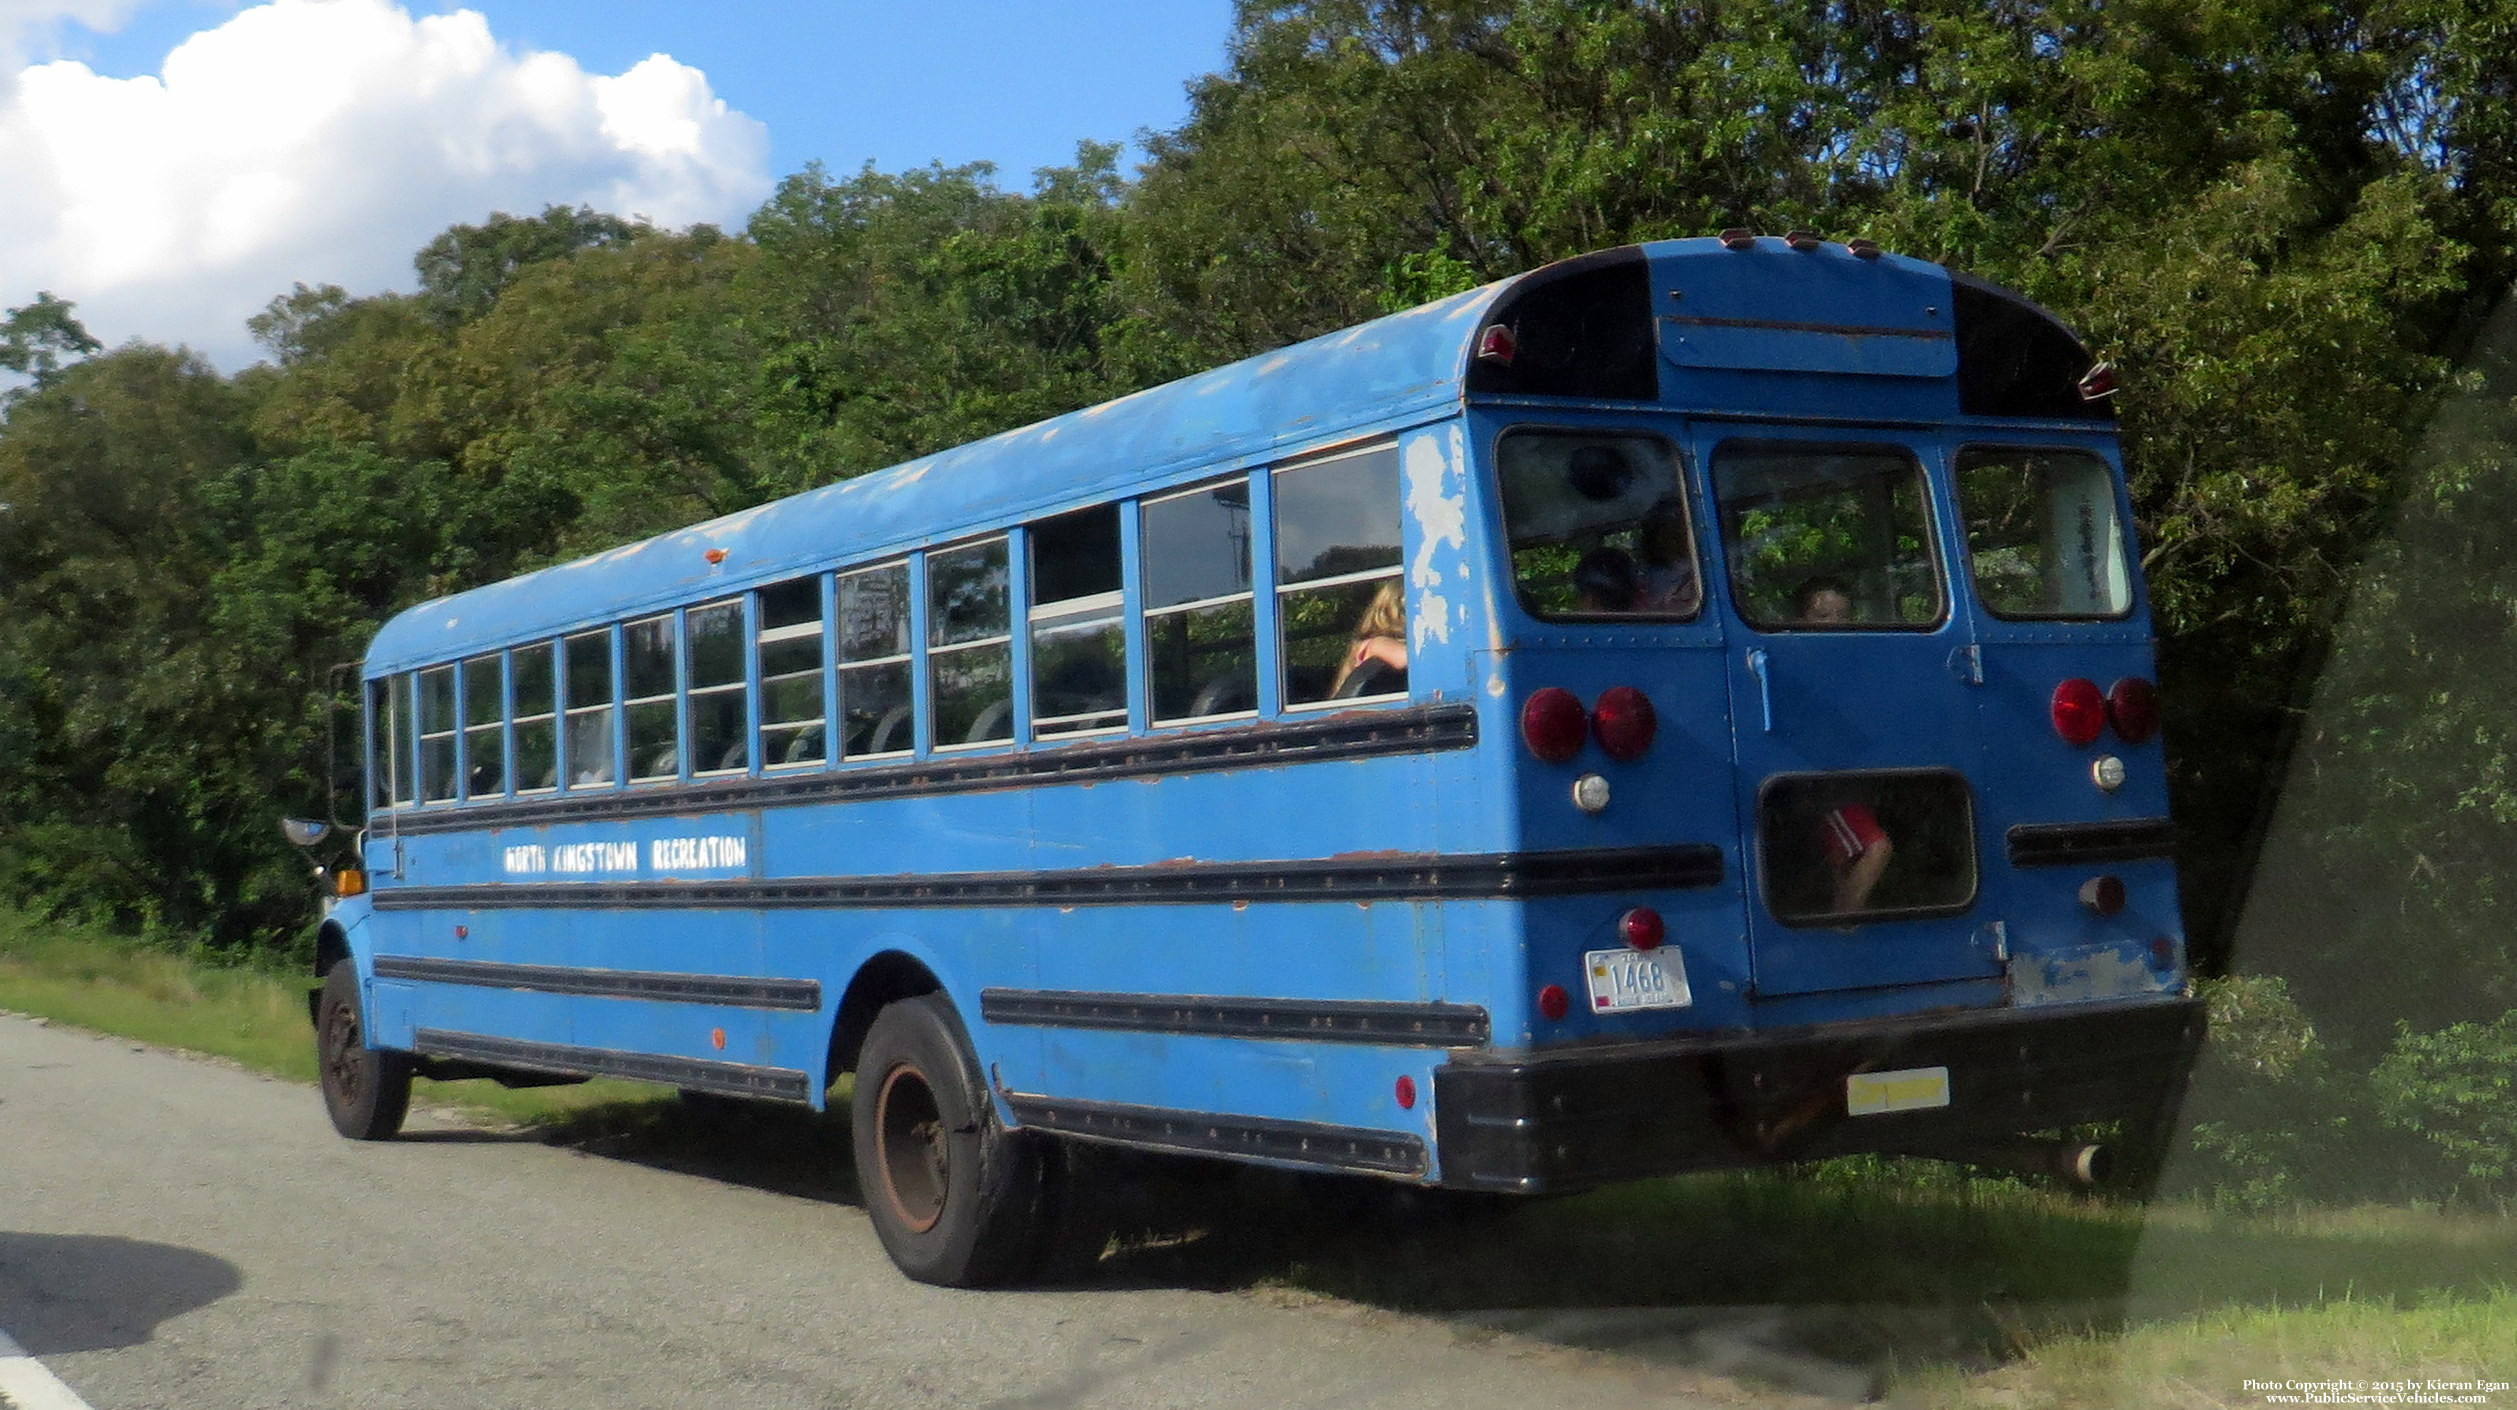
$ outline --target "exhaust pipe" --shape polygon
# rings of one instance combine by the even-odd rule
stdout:
[[[1910,1150],[1902,1153],[2053,1179],[2075,1190],[2089,1191],[2108,1181],[2115,1171],[2113,1150],[2102,1144],[2029,1138],[2020,1138],[2006,1142],[1928,1150]]]

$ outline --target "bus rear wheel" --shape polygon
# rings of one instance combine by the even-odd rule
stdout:
[[[957,1017],[940,994],[900,1000],[882,1009],[869,1029],[859,1059],[851,1115],[854,1156],[866,1209],[885,1250],[903,1273],[920,1282],[959,1287],[993,1286],[1024,1276],[1035,1264],[1048,1221],[1046,1153],[1039,1136],[1002,1127]]]
[[[342,959],[326,974],[317,1007],[317,1040],[321,1090],[330,1119],[341,1135],[360,1140],[386,1140],[398,1134],[407,1113],[413,1070],[410,1054],[368,1047],[355,965]]]

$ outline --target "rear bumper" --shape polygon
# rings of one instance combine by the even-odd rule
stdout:
[[[1629,1179],[1859,1153],[1947,1154],[2029,1133],[2092,1123],[2125,1122],[2134,1141],[2162,1140],[2176,1116],[2205,1023],[2201,1000],[2171,998],[2134,1002],[1955,1012],[1769,1034],[1715,1034],[1611,1047],[1463,1053],[1434,1072],[1439,1169],[1444,1185],[1531,1193],[1574,1190]],[[1847,1113],[1846,1080],[1851,1074],[1946,1066],[1950,1101],[1946,1107],[1855,1117]]]

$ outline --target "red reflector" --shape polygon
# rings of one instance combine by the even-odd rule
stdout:
[[[1665,923],[1658,911],[1647,907],[1636,907],[1626,912],[1620,919],[1620,931],[1626,943],[1636,950],[1649,951],[1661,945],[1665,937]]]
[[[1646,752],[1655,738],[1657,726],[1656,712],[1648,697],[1640,689],[1629,686],[1614,686],[1603,692],[1593,709],[1591,719],[1592,731],[1603,750],[1613,758],[1623,761],[1635,760]]]
[[[1565,1017],[1569,1008],[1569,1000],[1566,990],[1559,985],[1549,984],[1540,989],[1537,998],[1538,1006],[1543,1016],[1550,1021],[1559,1021]]]
[[[1417,1088],[1411,1076],[1401,1075],[1395,1080],[1394,1093],[1397,1104],[1403,1109],[1413,1109],[1417,1099]]]
[[[2050,704],[2051,720],[2056,733],[2074,747],[2084,747],[2094,742],[2104,730],[2106,718],[2105,702],[2094,682],[2081,678],[2071,678],[2055,687]]]
[[[1559,764],[1569,761],[1578,753],[1590,729],[1590,720],[1577,697],[1562,688],[1546,687],[1533,692],[1526,702],[1521,717],[1521,727],[1525,742],[1532,753],[1542,761]]]
[[[2176,963],[2177,953],[2175,941],[2168,937],[2158,937],[2152,941],[2150,947],[2152,961],[2155,967],[2161,970],[2172,970]]]
[[[2137,677],[2126,677],[2115,682],[2106,696],[2108,717],[2118,737],[2128,745],[2139,745],[2147,742],[2158,732],[2159,712],[2156,689],[2148,680]]]
[[[2116,876],[2106,875],[2089,879],[2079,888],[2078,899],[2082,905],[2099,916],[2113,916],[2123,909],[2126,897],[2124,884]]]
[[[2101,362],[2094,365],[2077,384],[2078,395],[2085,401],[2097,401],[2113,395],[2117,389],[2115,369],[2112,363]]]
[[[1508,366],[1512,364],[1517,350],[1516,338],[1508,326],[1499,323],[1487,325],[1481,332],[1475,356],[1478,360]]]

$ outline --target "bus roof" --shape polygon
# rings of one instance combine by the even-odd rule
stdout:
[[[1770,237],[1741,252],[1710,238],[1662,242],[1587,255],[1135,394],[602,553],[420,605],[388,621],[369,648],[365,673],[378,676],[749,588],[827,565],[908,551],[1056,509],[1120,496],[1166,476],[1238,468],[1290,452],[1433,419],[1481,394],[1513,390],[1473,357],[1489,314],[1515,318],[1526,295],[1532,320],[1523,330],[1526,393],[1647,401],[1653,397],[1546,383],[1540,370],[1548,310],[1536,305],[1541,290],[1574,290],[1556,309],[1557,341],[1601,324],[1612,284],[1620,352],[1648,380],[1657,364],[1870,375],[1939,389],[1950,413],[1959,409],[1948,383],[1952,278],[1941,267],[1891,254],[1860,258],[1836,243],[1799,253]],[[1667,283],[1676,301],[1656,310],[1651,286]],[[1995,291],[1996,297],[2051,322],[2050,315]]]

